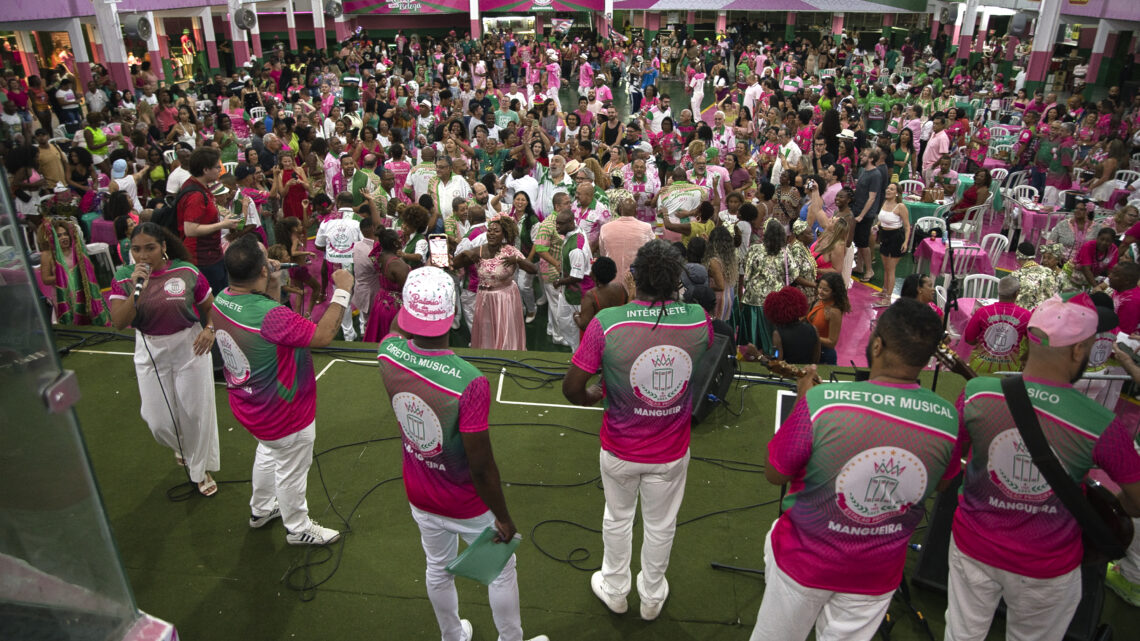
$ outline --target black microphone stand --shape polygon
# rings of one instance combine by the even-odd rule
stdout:
[[[958,310],[958,285],[955,268],[954,249],[952,241],[949,237],[949,226],[947,226],[947,234],[945,238],[946,250],[945,256],[949,263],[949,271],[950,281],[946,293],[946,300],[943,308],[942,327],[944,337],[947,333],[951,310]],[[937,363],[934,371],[931,390],[936,391],[940,373],[942,368],[941,363]]]

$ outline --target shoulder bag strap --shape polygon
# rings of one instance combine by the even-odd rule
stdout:
[[[1027,392],[1022,376],[1009,376],[1002,379],[1001,387],[1015,424],[1023,441],[1030,452],[1033,462],[1049,484],[1066,509],[1071,513],[1090,540],[1101,550],[1111,555],[1119,553],[1121,558],[1125,551],[1098,514],[1091,507],[1080,488],[1070,477],[1050,447],[1040,425]]]

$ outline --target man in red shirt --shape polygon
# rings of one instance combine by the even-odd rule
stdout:
[[[1136,333],[1140,324],[1140,289],[1138,285],[1140,281],[1140,265],[1129,262],[1120,262],[1113,267],[1108,276],[1108,282],[1113,292],[1113,302],[1119,321],[1119,331],[1129,334]]]
[[[177,208],[177,228],[181,239],[190,253],[193,262],[208,281],[214,294],[222,290],[228,283],[221,247],[221,229],[234,229],[239,224],[236,217],[221,218],[209,186],[218,181],[221,171],[220,152],[215,148],[202,147],[195,150],[190,156],[188,167],[191,177],[186,180],[179,193]]]

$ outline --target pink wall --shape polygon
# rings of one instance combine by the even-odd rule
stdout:
[[[353,15],[353,21],[356,25],[372,30],[385,30],[450,27],[469,28],[469,15],[465,13],[453,14],[391,15]],[[286,16],[282,14],[258,14],[260,32],[287,32]],[[313,22],[311,13],[295,13],[295,24],[298,34],[303,36],[314,31]],[[332,20],[326,19],[326,31],[332,31],[334,27]],[[215,16],[215,31],[223,27],[219,17]]]

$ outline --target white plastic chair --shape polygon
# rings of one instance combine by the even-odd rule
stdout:
[[[1140,179],[1140,171],[1128,170],[1118,170],[1114,176],[1115,179],[1122,182],[1126,189],[1128,187],[1134,182]]]
[[[988,128],[991,138],[1003,137],[1007,137],[1010,135],[1010,131],[1004,126],[999,125],[997,126],[992,126]]]
[[[936,303],[940,309],[945,309],[947,295],[946,288],[941,285],[935,285],[934,290],[935,288]]]
[[[235,172],[238,165],[238,162],[224,162],[222,164],[224,169],[227,174]]]
[[[1008,176],[1009,170],[1005,168],[994,168],[990,173],[993,184],[1000,188],[1001,184],[1005,179]]]
[[[1012,188],[1011,193],[1014,200],[1025,202],[1029,202],[1032,201],[1039,196],[1037,189],[1031,185],[1021,184]]]
[[[954,251],[953,272],[960,279],[977,271],[977,265],[980,257],[977,252],[958,251]],[[943,255],[943,261],[940,272],[943,276],[943,285],[948,290],[950,286],[950,278],[949,257],[952,252],[948,251]]]
[[[928,234],[935,229],[939,230],[942,238],[948,238],[948,229],[946,220],[942,217],[937,215],[921,217],[915,222],[914,227]],[[915,246],[911,248],[912,252],[917,246],[917,234],[912,232],[912,242]]]
[[[251,124],[259,121],[265,118],[267,114],[267,110],[264,107],[258,106],[250,109],[250,114]]]
[[[1130,167],[1135,170],[1140,170],[1140,153],[1136,153],[1131,156]]]
[[[983,204],[968,208],[964,218],[960,221],[949,225],[951,237],[957,233],[962,239],[976,243],[980,240],[983,224],[983,217],[988,206]]]
[[[1008,250],[1010,239],[1003,235],[998,233],[993,233],[983,236],[981,244],[982,250],[988,254],[990,259],[991,267],[996,271],[998,262],[1001,254]]]
[[[996,145],[990,145],[987,150],[987,157],[998,158],[1004,153],[1006,158],[1010,158],[1013,151],[1013,145],[1007,144],[998,144]]]
[[[998,277],[986,274],[969,274],[964,277],[962,283],[962,298],[997,298],[999,279]]]
[[[917,195],[921,194],[925,187],[924,183],[919,180],[902,180],[897,183],[897,186],[901,194],[906,194]]]
[[[110,252],[108,243],[98,242],[96,243],[88,243],[85,245],[88,255],[92,260],[97,270],[97,274],[99,268],[105,269],[109,278],[113,279],[115,271],[115,267]]]
[[[163,155],[164,161],[169,165],[174,163],[177,159],[177,154],[176,150],[172,149],[170,150],[164,150]]]
[[[1010,97],[1011,98],[1003,98],[1001,101],[1001,112],[1007,112],[1011,111],[1014,102],[1014,98]]]

